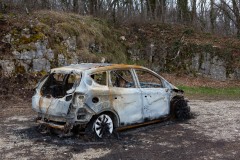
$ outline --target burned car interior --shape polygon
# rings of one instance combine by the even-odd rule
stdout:
[[[42,95],[47,97],[51,96],[55,98],[61,98],[65,96],[69,90],[75,87],[80,81],[80,77],[74,74],[67,74],[57,73],[53,73],[49,75],[46,82],[43,86],[41,90],[42,94]]]

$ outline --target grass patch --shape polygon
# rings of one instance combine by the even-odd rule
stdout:
[[[240,99],[240,87],[236,87],[220,88],[202,87],[198,87],[182,86],[178,86],[178,88],[184,90],[185,94],[190,97],[193,98],[198,98],[198,96],[201,100],[202,98],[207,99],[213,99],[217,98],[226,99]]]

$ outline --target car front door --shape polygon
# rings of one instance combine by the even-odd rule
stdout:
[[[169,104],[169,99],[170,93],[169,89],[165,88],[164,87],[162,83],[161,78],[157,76],[149,71],[141,69],[137,69],[139,70],[135,70],[137,76],[138,82],[141,91],[143,110],[143,116],[144,120],[151,120],[159,118],[168,115],[170,111]]]
[[[110,71],[110,87],[109,85],[110,91],[110,100],[112,104],[111,104],[114,109],[118,114],[120,119],[120,125],[122,126],[126,125],[139,123],[143,121],[142,104],[142,98],[140,89],[136,87],[136,84],[131,70],[122,70],[118,69],[120,70],[114,70]]]

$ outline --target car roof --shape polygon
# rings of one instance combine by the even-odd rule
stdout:
[[[70,64],[72,65],[57,68],[51,69],[51,72],[57,72],[62,71],[60,72],[64,71],[69,72],[75,71],[76,72],[80,72],[88,70],[91,71],[106,70],[123,68],[127,69],[125,68],[146,68],[141,66],[136,65],[120,64],[101,63],[82,63],[80,64]]]

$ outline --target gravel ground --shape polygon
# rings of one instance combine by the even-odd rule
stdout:
[[[214,101],[192,100],[190,104],[194,118],[184,122],[177,122],[169,121],[129,130],[123,131],[119,133],[120,139],[112,138],[107,140],[95,141],[88,141],[82,137],[75,136],[67,137],[60,137],[57,135],[38,133],[37,126],[34,121],[35,115],[30,107],[31,103],[22,101],[15,104],[12,104],[7,107],[1,107],[0,116],[0,159],[82,159],[146,159],[170,159],[168,160],[178,159],[239,159],[240,153],[240,101]]]

